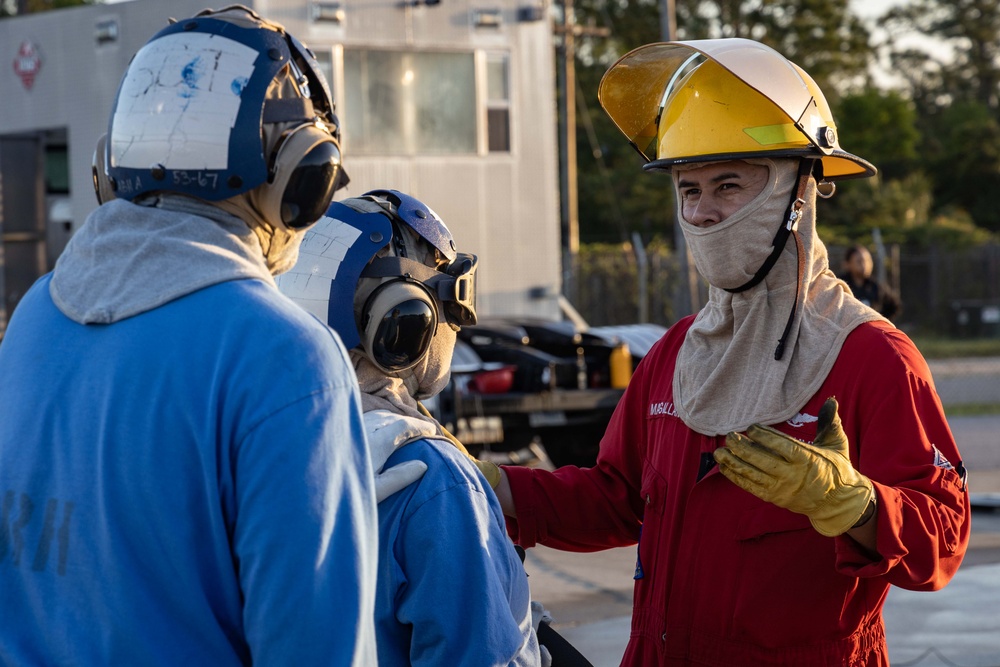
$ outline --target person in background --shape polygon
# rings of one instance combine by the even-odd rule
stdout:
[[[900,310],[899,300],[890,288],[872,277],[873,267],[873,261],[870,253],[864,245],[853,245],[847,249],[844,259],[844,266],[845,272],[842,278],[849,286],[853,295],[860,301],[878,312],[887,319],[893,318]]]
[[[278,292],[273,276],[293,266],[304,230],[318,220],[345,179],[339,145],[339,126],[326,82],[310,52],[280,26],[239,5],[182,19],[154,35],[132,58],[112,107],[108,132],[95,158],[95,185],[103,201],[71,240],[52,272],[38,280],[18,306],[0,348],[0,591],[0,663],[12,665],[337,665],[367,667],[376,664],[373,617],[377,552],[376,500],[357,383],[345,350],[333,334]]]
[[[360,197],[332,203],[325,217],[306,234],[297,264],[278,279],[279,290],[334,329],[349,351],[360,385],[377,484],[380,547],[375,615],[379,665],[545,665],[535,632],[541,619],[533,617],[526,574],[512,542],[507,538],[502,510],[483,472],[495,479],[500,474],[495,464],[477,463],[419,402],[437,395],[447,384],[459,327],[476,323],[475,292],[476,256],[457,252],[453,237],[441,218],[421,201],[395,190],[374,190]]]
[[[970,512],[965,471],[925,361],[909,339],[878,313],[857,301],[830,270],[827,252],[815,230],[816,195],[830,196],[837,179],[874,176],[875,167],[842,149],[826,99],[809,75],[769,47],[744,38],[650,44],[626,54],[606,72],[598,93],[603,108],[647,161],[644,169],[672,176],[681,227],[697,267],[711,287],[704,309],[675,323],[641,361],[613,415],[593,468],[564,467],[553,471],[503,466],[497,490],[512,538],[525,548],[537,543],[579,552],[637,544],[632,630],[621,664],[730,667],[734,665],[879,667],[889,664],[882,610],[890,586],[929,591],[945,587],[962,562],[970,534]]]

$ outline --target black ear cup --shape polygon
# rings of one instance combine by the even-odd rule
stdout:
[[[106,151],[107,135],[105,134],[99,138],[92,160],[92,177],[96,196],[99,204],[103,204],[115,198],[115,194],[106,171]]]
[[[274,224],[279,223],[291,229],[300,229],[310,226],[322,217],[332,201],[335,191],[347,184],[339,145],[332,135],[312,122],[294,128],[286,132],[279,141],[271,163],[268,182],[259,187],[254,194],[258,207],[265,219]]]
[[[437,309],[432,295],[419,284],[401,279],[388,282],[380,286],[370,295],[361,311],[359,328],[362,338],[362,344],[369,357],[384,372],[398,372],[412,367],[421,361],[427,353],[438,324]]]
[[[319,144],[309,150],[298,163],[290,175],[281,200],[281,220],[290,228],[295,229],[310,225],[319,219],[328,208],[338,187],[339,176],[343,173],[341,166],[341,153],[336,143],[327,141]]]

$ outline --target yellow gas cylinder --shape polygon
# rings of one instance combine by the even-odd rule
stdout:
[[[632,357],[627,343],[621,342],[611,351],[609,360],[610,370],[610,383],[612,388],[625,388],[628,384],[632,375]]]

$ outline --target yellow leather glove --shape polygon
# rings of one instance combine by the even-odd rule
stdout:
[[[476,458],[469,454],[472,461],[485,477],[491,488],[495,490],[501,479],[501,473],[497,464],[489,461],[483,461]]]
[[[492,489],[495,490],[501,479],[501,473],[499,467],[493,462],[479,460],[469,452],[465,446],[444,426],[439,424],[440,429],[446,438],[461,452],[470,459],[473,464],[477,467],[484,476]],[[424,415],[433,419],[433,417],[421,402],[417,402],[418,410]]]
[[[874,497],[872,481],[854,469],[849,458],[849,444],[838,414],[836,398],[828,398],[820,410],[816,440],[811,444],[794,439],[771,428],[755,424],[748,428],[745,436],[734,432],[726,435],[726,446],[716,450],[713,455],[720,467],[720,472],[739,487],[766,501],[795,512],[807,515],[816,531],[826,536],[837,536],[851,529],[865,514]]]

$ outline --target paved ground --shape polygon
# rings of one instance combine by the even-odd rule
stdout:
[[[918,593],[897,589],[891,591],[884,611],[892,667],[1000,667],[1000,507],[1000,437],[1000,415],[976,417],[957,417],[948,419],[970,473],[970,490],[977,505],[972,518],[973,533],[970,548],[957,575],[944,590],[932,593]],[[534,598],[542,602],[556,618],[554,626],[597,667],[613,667],[618,665],[628,638],[635,550],[631,547],[590,554],[577,554],[536,547],[529,550],[525,563]]]
[[[949,406],[967,404],[1000,404],[1000,357],[982,357],[945,360],[933,360],[928,363],[935,381],[935,385],[943,404]]]

